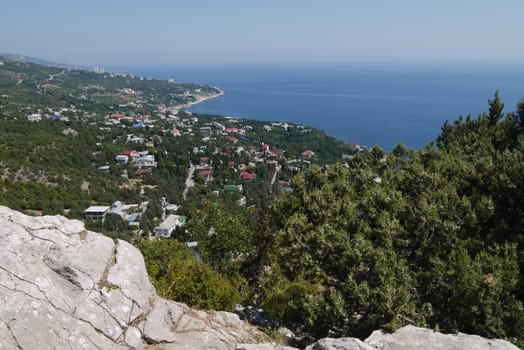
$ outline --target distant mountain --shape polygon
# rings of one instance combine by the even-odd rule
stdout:
[[[80,66],[75,66],[62,63],[59,63],[45,60],[40,58],[29,56],[22,55],[18,54],[0,53],[0,57],[2,57],[27,63],[32,63],[52,67],[65,68],[88,69],[88,68]]]

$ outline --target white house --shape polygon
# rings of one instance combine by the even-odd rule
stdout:
[[[41,121],[41,114],[37,113],[32,113],[34,114],[27,115],[27,120],[33,122],[37,121]]]
[[[128,163],[129,159],[130,158],[126,155],[118,155],[115,157],[115,161],[120,164],[124,164]]]
[[[145,167],[145,168],[150,167],[155,167],[157,166],[157,162],[155,160],[155,156],[153,155],[145,155],[140,157],[133,160],[133,165],[140,168]]]
[[[199,129],[200,131],[201,136],[204,138],[210,138],[212,135],[212,131],[211,127],[207,126],[206,127],[202,127]]]
[[[176,227],[183,227],[185,220],[185,216],[175,215],[169,215],[161,224],[154,229],[153,234],[156,237],[165,237],[169,238]]]
[[[88,220],[98,221],[102,221],[104,220],[107,213],[109,212],[110,208],[109,206],[90,206],[84,211],[85,219]]]
[[[143,138],[136,136],[132,134],[128,134],[127,137],[127,142],[136,143],[143,143]]]

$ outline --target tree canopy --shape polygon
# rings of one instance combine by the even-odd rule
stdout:
[[[357,155],[344,166],[337,164],[324,171],[315,167],[294,177],[294,189],[274,206],[273,215],[277,227],[275,248],[271,250],[275,264],[272,271],[262,278],[267,278],[262,304],[290,323],[302,322],[315,336],[338,335],[366,336],[371,330],[381,327],[395,328],[405,324],[427,326],[449,332],[459,331],[493,337],[506,337],[522,343],[524,328],[523,288],[524,284],[524,212],[524,137],[519,119],[511,112],[504,117],[498,91],[490,102],[489,114],[445,124],[435,146],[431,145],[418,151],[409,151],[400,145],[384,157],[383,151],[374,149],[365,156]]]

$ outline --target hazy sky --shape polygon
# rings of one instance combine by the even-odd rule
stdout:
[[[255,0],[3,0],[0,13],[0,52],[22,54],[70,64],[96,65],[199,63],[215,62],[219,63],[397,61],[523,61],[524,0]]]

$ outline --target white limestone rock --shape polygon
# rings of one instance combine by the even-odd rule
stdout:
[[[235,350],[297,350],[296,348],[285,346],[279,344],[271,343],[265,343],[263,344],[240,344],[236,346]]]
[[[414,350],[462,350],[466,349],[471,350],[518,350],[518,347],[504,340],[493,340],[480,337],[475,335],[460,334],[445,334],[426,329],[413,326],[406,326],[393,333],[388,333],[384,331],[374,331],[364,342],[355,338],[340,338],[334,339],[328,338],[322,339],[307,347],[306,350]]]
[[[124,342],[132,348],[138,350],[142,350],[144,346],[143,345],[141,332],[136,328],[134,327],[129,327],[126,332],[125,335]]]
[[[315,343],[307,347],[306,346],[306,350],[376,350],[375,348],[356,338],[345,337],[347,338],[326,338],[322,339]]]
[[[30,217],[0,205],[0,304],[0,349],[211,349],[233,350],[235,345],[242,342],[253,342],[261,333],[239,320],[237,315],[226,313],[209,313],[193,310],[185,305],[164,300],[157,296],[148,278],[143,259],[139,251],[127,242],[119,241],[115,244],[112,239],[97,233],[86,231],[82,222],[58,216]]]
[[[368,344],[377,349],[388,350],[413,350],[417,349],[432,350],[460,350],[464,349],[475,350],[518,350],[519,348],[507,341],[498,339],[487,339],[479,336],[460,333],[456,334],[445,334],[426,329],[413,326],[406,326],[393,333],[389,333],[382,331],[375,331],[364,341]]]
[[[107,277],[108,284],[113,286],[118,289],[126,298],[137,304],[139,308],[143,309],[147,307],[149,297],[155,294],[155,291],[149,280],[145,267],[143,257],[137,249],[126,241],[118,240],[114,265],[110,266]]]

